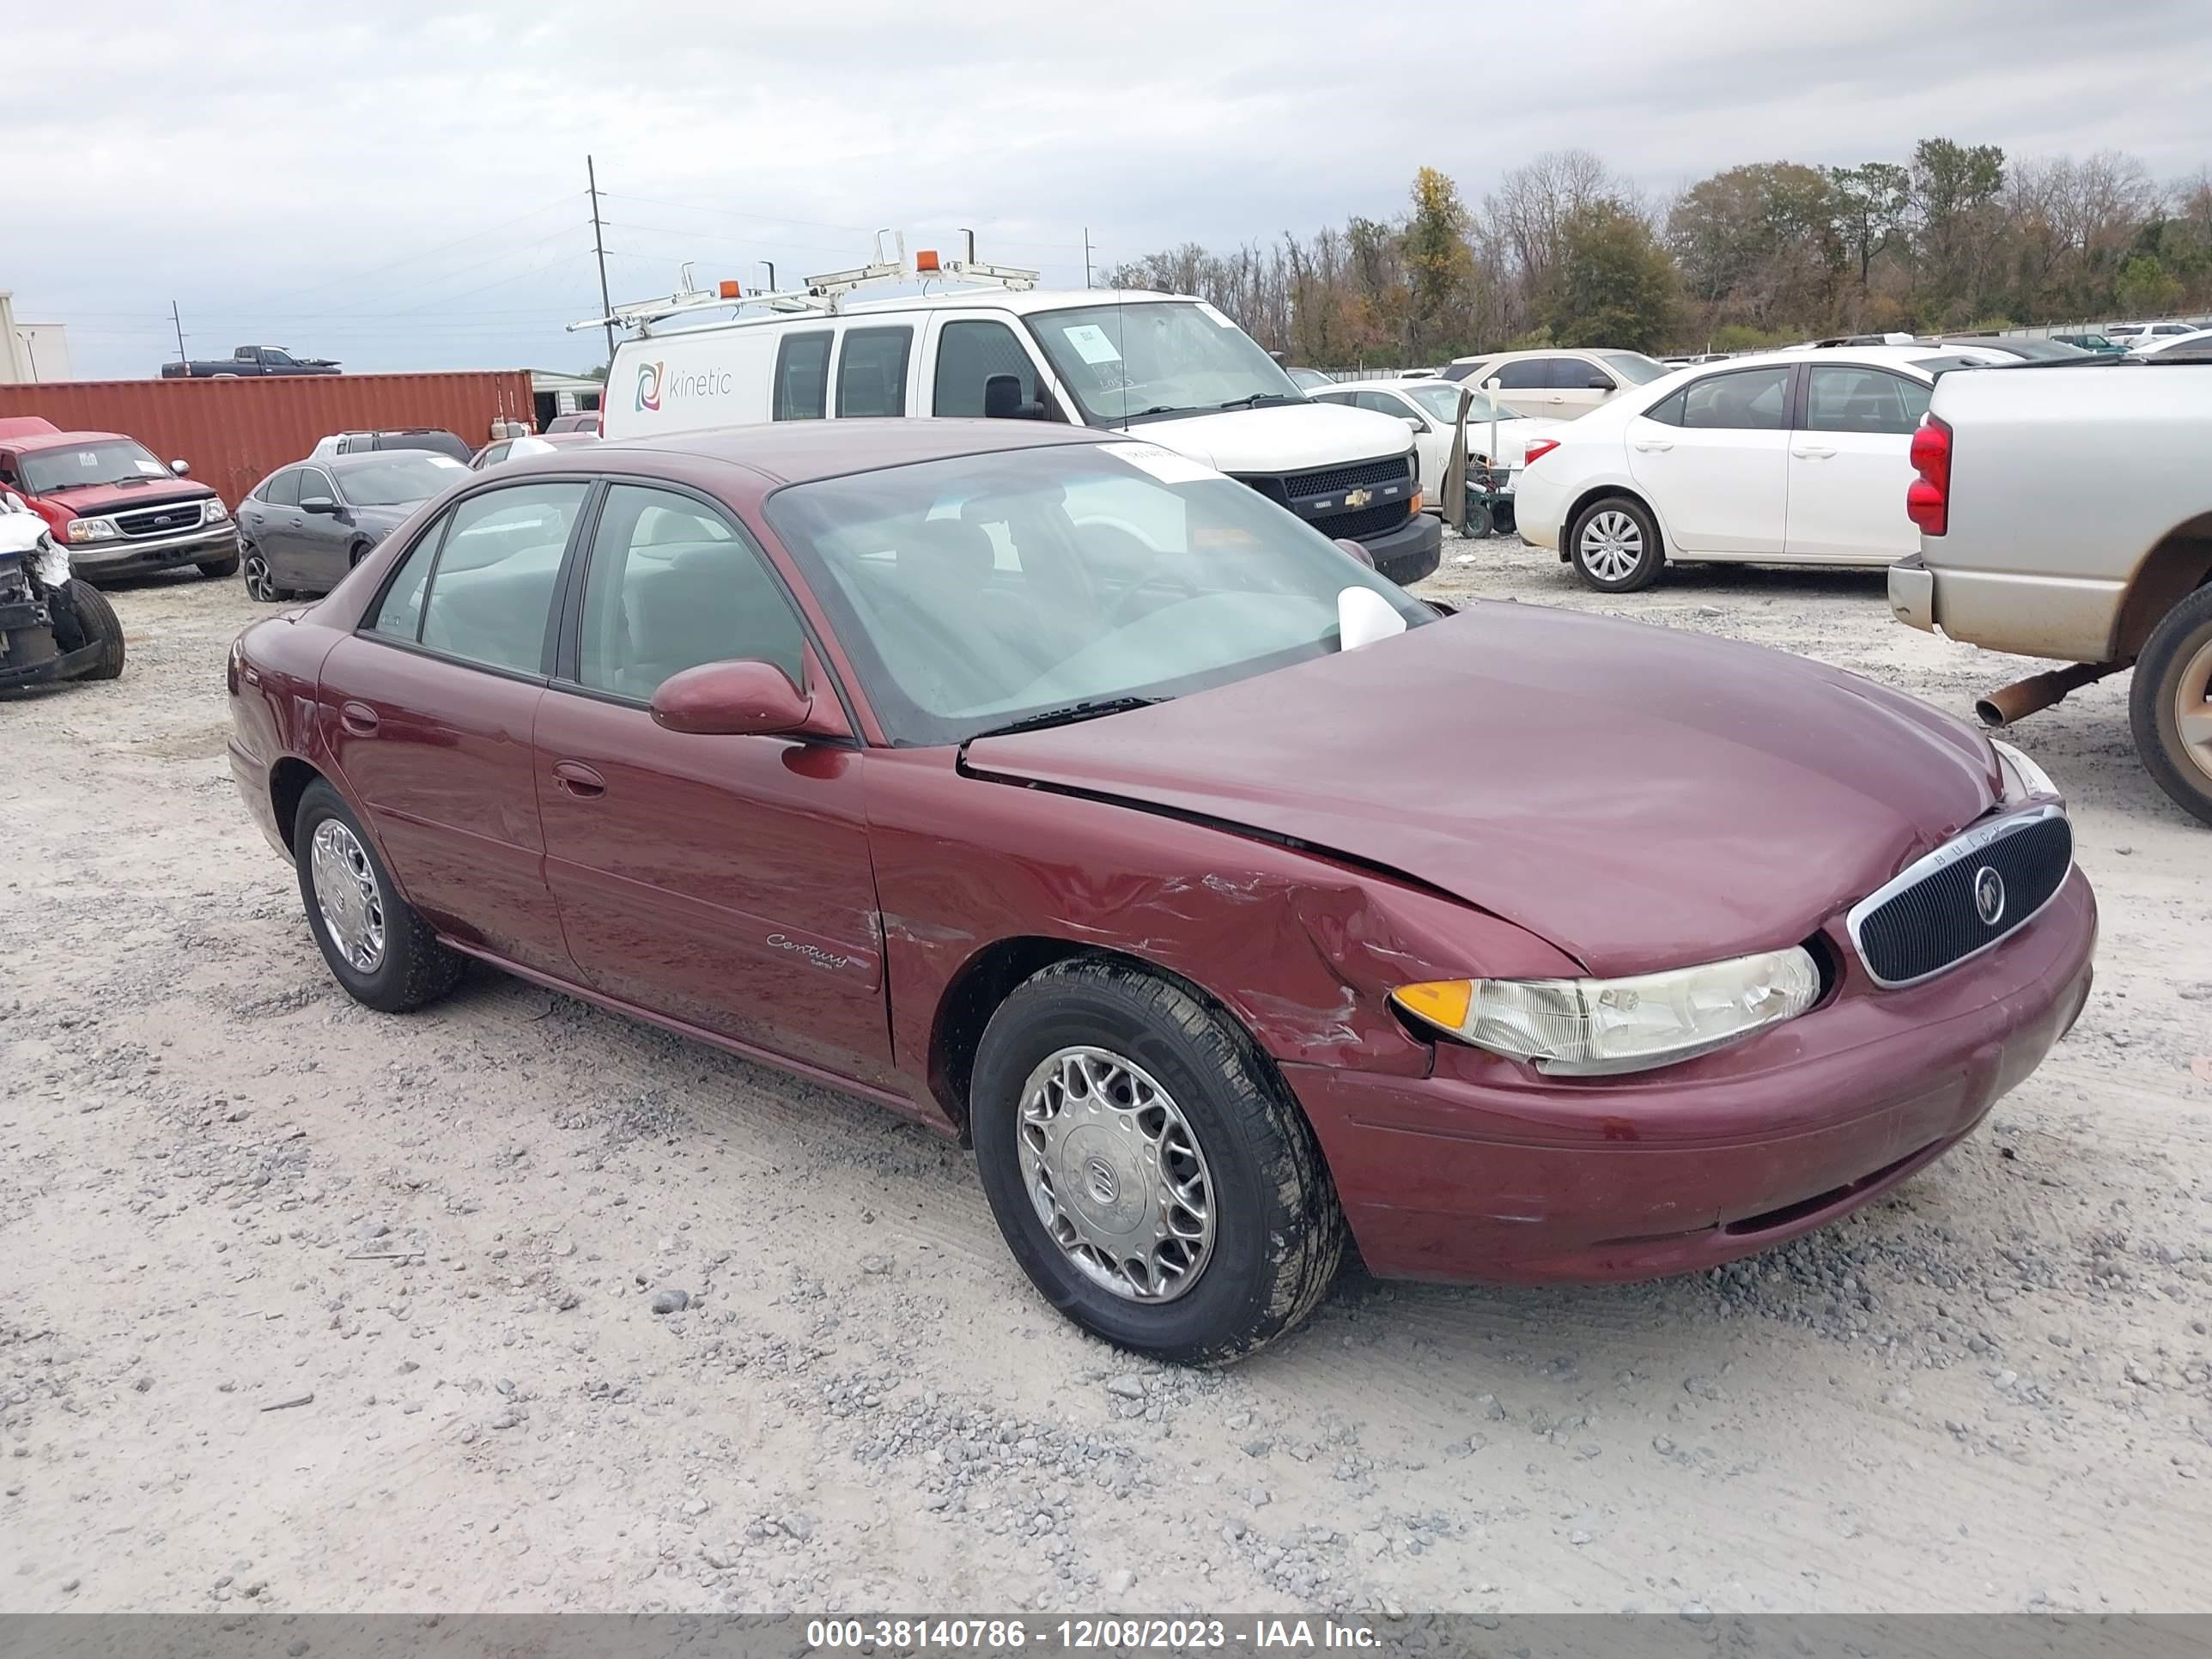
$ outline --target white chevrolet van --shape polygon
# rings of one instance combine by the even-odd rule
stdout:
[[[626,307],[611,319],[649,331],[618,345],[604,400],[601,434],[607,442],[770,421],[904,416],[1032,418],[1127,431],[1247,483],[1328,536],[1360,542],[1380,572],[1402,583],[1430,574],[1439,562],[1441,524],[1419,508],[1424,483],[1407,422],[1370,411],[1309,401],[1268,354],[1218,309],[1198,299],[1145,292],[1038,292],[1010,284],[848,305],[833,288],[750,299],[777,307],[770,314],[684,327],[672,313],[706,308],[705,296],[656,313]]]

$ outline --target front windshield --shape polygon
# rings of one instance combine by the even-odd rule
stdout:
[[[1462,389],[1457,384],[1431,383],[1399,388],[1405,395],[1411,398],[1431,416],[1448,424],[1456,419]],[[1502,422],[1519,419],[1510,410],[1494,404],[1485,393],[1472,392],[1467,419],[1470,426],[1495,420]]]
[[[33,494],[45,494],[68,489],[168,479],[171,471],[139,443],[127,439],[114,439],[29,452],[21,457],[21,482]]]
[[[1373,589],[1411,626],[1434,620],[1433,612],[1254,490],[1154,445],[1131,442],[1025,448],[891,468],[786,488],[769,497],[767,514],[830,616],[889,735],[899,744],[948,744],[1039,712],[1107,698],[1174,696],[1232,682],[1339,649],[1339,595],[1348,587]]]
[[[1598,354],[1603,362],[1632,385],[1647,383],[1673,371],[1664,364],[1640,353],[1608,351]]]
[[[410,504],[428,499],[466,473],[466,466],[447,457],[422,453],[397,453],[375,462],[344,470],[338,483],[349,502],[357,506],[389,506]]]
[[[1177,301],[1085,307],[1032,313],[1026,319],[1063,385],[1073,393],[1090,425],[1121,424],[1131,420],[1213,410],[1256,401],[1304,401],[1299,389],[1267,353],[1227,317],[1206,302]]]

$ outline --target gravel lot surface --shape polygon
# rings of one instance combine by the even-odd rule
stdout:
[[[2019,738],[2068,788],[2105,924],[2097,991],[2072,1036],[1966,1145],[1882,1204],[1797,1244],[1706,1276],[1626,1289],[1543,1292],[1383,1285],[1350,1271],[1307,1330],[1227,1374],[1164,1373],[1085,1338],[1037,1300],[999,1242],[966,1154],[869,1107],[487,972],[415,1017],[371,1014],[341,994],[310,943],[290,872],[248,824],[223,764],[222,652],[252,610],[235,582],[179,580],[116,592],[131,653],[124,679],[0,702],[0,1606],[11,1610],[934,1609],[2212,1610],[2212,836],[2165,801],[2130,752],[2121,678],[2031,720]],[[1687,569],[1646,595],[1598,602],[1547,556],[1506,540],[1449,545],[1437,593],[1593,608],[1796,650],[1868,673],[1964,714],[1974,693],[2029,669],[1896,625],[1873,574]]]

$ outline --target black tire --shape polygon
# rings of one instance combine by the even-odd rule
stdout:
[[[409,1012],[441,997],[459,980],[466,959],[441,943],[428,922],[400,897],[374,845],[340,794],[319,778],[307,786],[301,799],[292,837],[299,886],[309,927],[335,978],[355,1000],[386,1013]],[[315,848],[317,832],[327,823],[340,823],[359,849],[375,888],[374,899],[382,926],[381,953],[371,969],[364,970],[335,942],[317,897]]]
[[[240,562],[239,552],[234,550],[227,556],[198,563],[196,568],[204,577],[211,578],[227,577],[238,573]]]
[[[125,663],[125,645],[123,627],[114,610],[103,593],[81,580],[73,577],[66,582],[58,599],[73,611],[83,644],[98,643],[102,648],[94,666],[75,678],[82,680],[110,680],[120,676]]]
[[[242,544],[244,581],[249,598],[258,603],[280,603],[289,597],[289,591],[275,583],[265,556],[250,544]]]
[[[349,547],[348,554],[348,570],[356,568],[374,550],[374,544],[364,542],[356,542]]]
[[[1060,1313],[1105,1340],[1172,1363],[1215,1366],[1240,1358],[1304,1322],[1330,1286],[1344,1249],[1346,1225],[1320,1147],[1297,1105],[1249,1035],[1177,982],[1116,961],[1079,957],[1046,969],[1018,987],[995,1012],[981,1039],[970,1090],[970,1125],[984,1190],[1012,1254],[1036,1285]],[[1021,1151],[1024,1091],[1038,1069],[1063,1049],[1097,1047],[1139,1067],[1176,1103],[1205,1163],[1214,1231],[1211,1253],[1174,1299],[1141,1302],[1094,1280],[1054,1238],[1032,1198]]]
[[[1594,501],[1577,514],[1570,528],[1565,552],[1578,578],[1589,588],[1605,593],[1627,593],[1649,588],[1658,578],[1665,562],[1664,550],[1655,519],[1644,504],[1627,495],[1608,495]],[[1619,515],[1632,526],[1634,553],[1624,572],[1613,574],[1596,546],[1586,550],[1589,557],[1599,557],[1608,574],[1601,574],[1587,561],[1584,540],[1586,532],[1602,530],[1613,523],[1607,515]],[[1607,538],[1618,549],[1628,538],[1624,535]]]
[[[2130,725],[2138,754],[2149,775],[2178,805],[2200,820],[2212,824],[2212,737],[2192,741],[2181,732],[2180,720],[2184,702],[2212,714],[2212,584],[2185,597],[2159,624],[2142,650],[2134,669],[2130,699]]]

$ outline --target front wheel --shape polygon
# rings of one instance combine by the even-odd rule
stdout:
[[[116,612],[104,594],[80,579],[70,578],[57,597],[75,619],[74,635],[67,648],[76,649],[92,643],[100,647],[93,666],[76,678],[87,680],[111,680],[120,676],[125,663],[125,633]]]
[[[398,893],[358,821],[334,788],[318,779],[301,795],[292,839],[300,889],[312,933],[334,976],[353,998],[381,1012],[410,1012],[446,994],[459,978],[465,959],[438,940],[434,929]]]
[[[1047,1299],[1076,1323],[1115,1344],[1178,1364],[1218,1364],[1243,1357],[1304,1322],[1328,1288],[1341,1257],[1346,1224],[1318,1146],[1301,1111],[1248,1034],[1178,984],[1122,963],[1079,958],[1049,968],[1018,988],[992,1017],[979,1050],[971,1090],[971,1127],[985,1194],[1014,1256]]]
[[[1655,520],[1642,504],[1624,496],[1608,496],[1594,503],[1579,514],[1571,529],[1568,547],[1575,572],[1586,586],[1600,592],[1623,593],[1647,589],[1656,580],[1665,559]]]
[[[2184,810],[2212,824],[2212,585],[2182,599],[2154,631],[2136,662],[2130,690],[2130,725],[2140,757],[2154,781]]]

